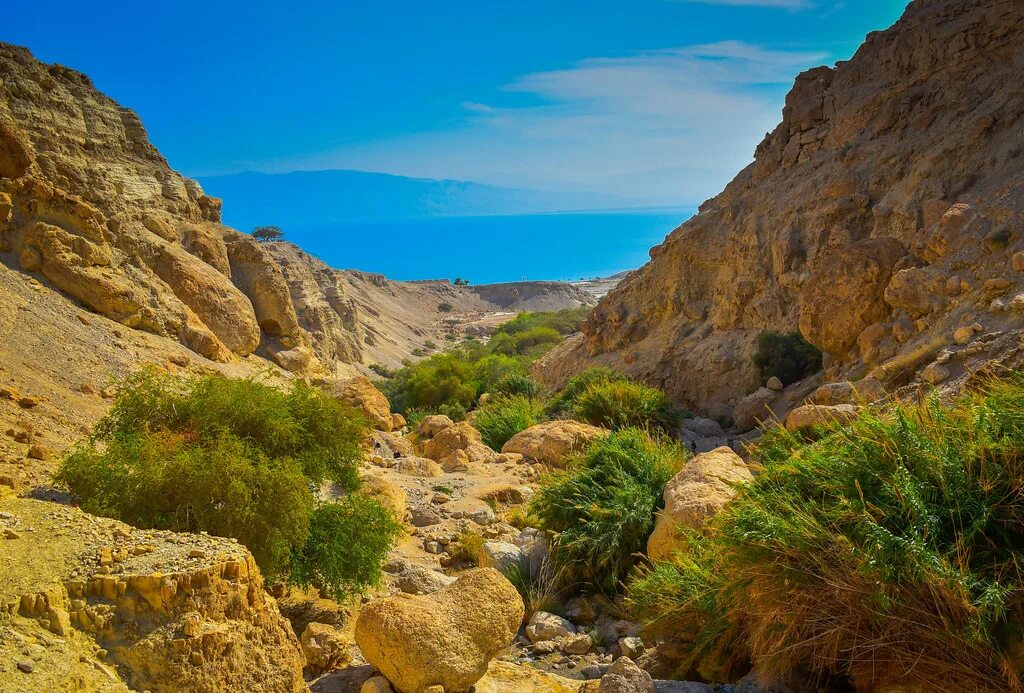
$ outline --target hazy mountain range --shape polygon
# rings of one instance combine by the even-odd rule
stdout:
[[[245,230],[259,224],[273,224],[281,226],[319,224],[347,221],[397,220],[460,216],[515,215],[559,211],[623,208],[640,206],[640,201],[594,193],[561,193],[498,187],[463,181],[422,179],[352,170],[321,170],[272,174],[249,172],[219,176],[198,177],[207,193],[224,199],[223,217],[226,224]]]

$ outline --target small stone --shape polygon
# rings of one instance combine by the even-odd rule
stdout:
[[[19,534],[13,530],[9,528],[4,528],[4,539],[16,539],[21,538]]]
[[[25,673],[32,673],[34,670],[34,665],[32,661],[26,660],[18,661],[16,667],[22,672]]]
[[[957,344],[964,345],[973,337],[974,331],[971,327],[961,327],[954,331],[954,340]]]
[[[620,639],[618,643],[621,656],[627,657],[634,659],[644,652],[645,647],[643,641],[638,636],[628,636]]]
[[[188,553],[188,558],[193,559],[206,558],[206,552],[202,550],[198,549],[191,549]]]
[[[36,444],[31,446],[27,454],[30,459],[34,459],[42,461],[47,461],[52,458],[52,454],[48,447],[42,444]]]
[[[770,389],[777,392],[783,390],[784,388],[783,384],[779,378],[775,376],[770,377],[765,385]]]
[[[1014,271],[1020,272],[1024,271],[1024,252],[1017,252],[1012,255],[1011,262]]]
[[[444,504],[450,502],[451,499],[449,495],[444,493],[436,493],[432,499],[432,503],[437,504]]]
[[[41,403],[41,399],[36,396],[23,396],[18,400],[18,404],[21,408],[25,409],[29,409],[33,408],[37,406]]]
[[[440,543],[436,541],[428,541],[424,543],[424,549],[427,553],[434,554],[438,554],[442,553],[444,549]]]
[[[921,371],[920,376],[923,381],[932,385],[937,385],[947,380],[950,374],[947,368],[943,365],[932,363]]]
[[[393,693],[393,689],[389,681],[384,676],[374,676],[364,682],[360,689],[360,693]]]

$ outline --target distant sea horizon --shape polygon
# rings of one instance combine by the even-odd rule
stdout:
[[[282,225],[286,239],[335,268],[380,273],[392,279],[405,281],[464,278],[476,285],[526,280],[574,281],[609,276],[647,263],[649,248],[660,243],[668,233],[695,214],[696,206],[665,207],[536,213],[511,215],[425,217],[409,219],[328,222],[313,224]]]

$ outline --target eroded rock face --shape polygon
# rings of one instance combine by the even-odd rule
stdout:
[[[752,358],[759,332],[801,330],[806,338],[826,351],[826,381],[861,379],[873,367],[889,389],[913,380],[926,361],[911,368],[883,368],[939,335],[950,333],[973,313],[985,332],[1022,329],[1021,317],[1008,307],[1024,287],[1011,257],[1024,249],[1024,167],[1020,166],[1019,132],[1024,100],[1011,86],[1019,78],[1024,5],[1003,0],[933,0],[910,3],[902,19],[887,31],[873,32],[851,60],[801,73],[787,98],[781,122],[757,148],[754,160],[719,194],[651,251],[651,261],[627,277],[599,303],[585,323],[583,338],[567,341],[538,365],[538,376],[553,386],[590,365],[610,366],[666,390],[674,400],[697,412],[736,402],[760,383]]]
[[[486,672],[491,659],[513,641],[524,614],[524,606],[515,588],[498,571],[488,568],[470,570],[453,583],[429,595],[415,596],[400,594],[371,602],[363,608],[356,623],[355,636],[361,652],[401,693],[419,693],[429,686],[442,685],[446,691],[468,691]]]
[[[0,564],[0,656],[9,662],[19,642],[42,626],[60,643],[41,652],[33,673],[34,690],[72,690],[76,681],[88,681],[99,671],[101,685],[85,685],[89,690],[148,690],[156,692],[241,690],[278,692],[306,690],[302,678],[303,658],[293,631],[280,614],[274,600],[264,590],[261,575],[248,551],[237,543],[213,537],[138,530],[118,522],[89,516],[73,507],[9,496],[0,497],[0,523],[18,537],[3,539],[4,560]],[[12,675],[5,666],[0,673],[0,690],[17,690],[29,683],[22,672],[13,672],[21,679],[7,680]],[[100,647],[109,653],[102,660],[98,653]]]
[[[683,469],[666,484],[664,495],[665,508],[657,514],[655,527],[648,540],[647,553],[652,560],[665,560],[679,547],[675,534],[678,525],[696,529],[720,511],[736,494],[735,485],[750,482],[753,477],[746,464],[730,447],[720,447],[710,452],[697,455],[686,463]]]
[[[510,453],[519,454],[531,461],[554,466],[561,466],[568,456],[583,451],[591,441],[609,432],[603,429],[572,420],[556,420],[535,425],[513,436],[502,448],[502,453]]]

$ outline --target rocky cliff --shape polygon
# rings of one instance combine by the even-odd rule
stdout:
[[[725,189],[650,252],[651,261],[624,279],[592,312],[581,337],[567,344],[543,364],[542,375],[554,383],[595,362],[616,367],[666,389],[677,400],[699,410],[733,404],[760,383],[752,358],[757,336],[765,330],[799,331],[825,353],[825,381],[868,381],[863,390],[893,389],[923,376],[928,383],[942,382],[1019,343],[1016,333],[1024,323],[1024,95],[1016,86],[1024,75],[1024,5],[1016,0],[915,0],[891,29],[870,34],[851,60],[801,73],[786,98],[782,121],[757,147],[754,160]]]
[[[96,91],[88,77],[62,66],[42,64],[23,48],[0,43],[0,262],[43,279],[45,284],[94,311],[125,326],[171,338],[205,358],[224,363],[258,354],[293,372],[330,375],[347,366],[361,367],[380,361],[393,366],[425,342],[451,332],[450,315],[438,307],[446,302],[454,313],[481,314],[505,309],[516,304],[487,301],[476,289],[429,284],[392,282],[378,275],[334,271],[289,244],[263,244],[220,223],[220,201],[205,194],[197,183],[176,173],[150,143],[138,115]],[[564,284],[544,283],[534,289],[551,300],[534,300],[535,306],[565,307],[589,301],[584,294],[568,296]]]

